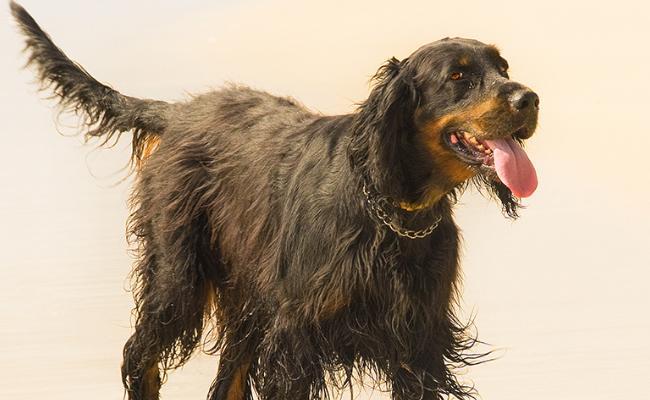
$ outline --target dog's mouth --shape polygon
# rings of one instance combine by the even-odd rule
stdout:
[[[447,146],[464,162],[478,169],[489,176],[498,179],[510,189],[514,195],[521,198],[530,196],[537,189],[537,178],[535,168],[520,144],[521,138],[526,138],[530,136],[527,128],[520,128],[510,135],[505,137],[486,138],[486,135],[476,135],[465,130],[453,130],[444,136]]]
[[[485,141],[480,139],[466,131],[459,130],[449,133],[446,137],[448,146],[452,149],[461,160],[468,164],[481,167],[494,168],[494,152]]]

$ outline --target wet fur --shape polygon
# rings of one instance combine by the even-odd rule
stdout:
[[[458,254],[459,232],[452,218],[452,204],[464,184],[453,187],[435,206],[413,213],[402,212],[399,217],[412,226],[424,226],[437,215],[442,218],[439,228],[423,240],[401,239],[372,218],[360,188],[366,178],[382,192],[398,198],[417,198],[421,177],[411,172],[424,158],[409,140],[419,96],[403,63],[393,59],[379,70],[371,96],[351,115],[321,116],[290,100],[240,86],[231,86],[175,104],[129,98],[98,82],[65,56],[24,10],[12,2],[12,9],[26,38],[30,65],[34,66],[44,87],[52,87],[64,108],[87,116],[87,138],[98,137],[104,144],[128,131],[132,132],[133,159],[138,167],[128,234],[138,256],[133,272],[136,307],[135,331],[124,347],[123,380],[130,399],[155,399],[166,372],[186,362],[206,335],[211,344],[210,350],[221,355],[219,373],[210,390],[210,399],[251,399],[253,386],[263,399],[314,399],[329,395],[332,387],[347,387],[353,379],[371,375],[379,382],[388,382],[395,399],[438,399],[450,394],[460,398],[472,397],[474,391],[457,380],[453,369],[477,362],[479,358],[468,351],[475,341],[455,315],[459,278]],[[517,204],[507,188],[487,180],[481,183],[502,199],[506,213],[516,215]]]

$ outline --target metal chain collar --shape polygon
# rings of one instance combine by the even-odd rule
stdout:
[[[399,236],[411,239],[420,239],[429,236],[439,225],[442,219],[439,215],[437,218],[432,224],[425,228],[420,230],[414,230],[403,228],[396,223],[387,209],[400,208],[397,204],[388,197],[379,195],[375,196],[372,195],[368,187],[368,183],[364,180],[362,189],[367,203],[375,217],[376,217],[391,230]]]

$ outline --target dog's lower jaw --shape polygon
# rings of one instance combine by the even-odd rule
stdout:
[[[477,175],[477,171],[468,166],[463,174],[458,174],[454,176],[436,176],[423,185],[423,189],[418,197],[414,200],[399,199],[399,204],[401,209],[411,212],[419,211],[431,208],[438,204],[442,199],[461,188],[471,179]]]

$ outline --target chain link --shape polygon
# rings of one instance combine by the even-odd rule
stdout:
[[[414,230],[403,228],[393,221],[393,219],[388,211],[386,211],[386,207],[391,208],[399,207],[395,203],[385,196],[372,196],[369,189],[366,181],[364,181],[362,189],[368,204],[373,213],[382,223],[399,236],[411,239],[420,239],[429,236],[439,225],[442,218],[439,215],[436,220],[428,227],[420,230]]]

